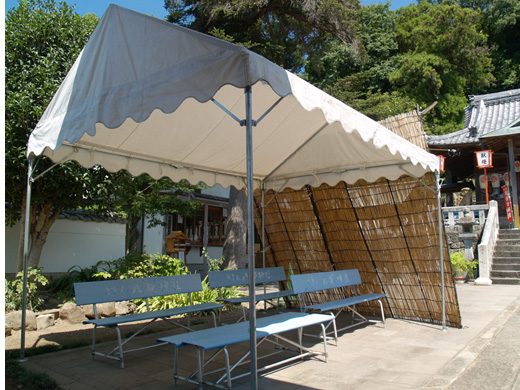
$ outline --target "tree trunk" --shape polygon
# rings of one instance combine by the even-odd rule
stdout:
[[[235,187],[230,187],[229,210],[229,218],[227,219],[225,233],[225,241],[223,249],[223,253],[224,259],[223,268],[234,268],[241,269],[246,267],[247,262],[246,249],[247,227],[247,198],[245,190],[238,191]]]
[[[141,218],[128,215],[127,219],[126,228],[126,253],[138,253],[139,233],[140,233],[138,229],[140,220]]]
[[[30,224],[29,231],[30,239],[27,262],[28,267],[37,267],[39,264],[41,254],[51,228],[61,212],[61,208],[56,206],[49,202],[48,202],[39,207],[32,205],[30,211]],[[22,220],[22,230],[20,235],[19,254],[17,272],[22,271],[24,261],[23,256],[25,221],[25,201],[23,201],[21,216]]]

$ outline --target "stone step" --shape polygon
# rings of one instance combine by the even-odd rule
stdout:
[[[520,239],[520,230],[505,230],[503,229],[499,231],[499,235],[498,238],[501,239]]]
[[[491,279],[493,284],[501,284],[516,285],[520,285],[520,279],[510,278],[496,278],[492,277]]]
[[[501,245],[497,243],[497,244],[495,247],[495,252],[507,252],[515,254],[519,256],[520,256],[520,245],[509,245],[501,244]]]
[[[516,258],[520,257],[520,253],[516,251],[507,251],[495,250],[493,256],[493,258],[505,257],[509,257]]]
[[[515,263],[501,264],[494,263],[492,266],[492,271],[520,271],[520,261],[519,263]]]
[[[497,240],[496,244],[499,245],[520,246],[520,239],[513,238],[515,239],[497,239]]]
[[[497,256],[493,256],[493,265],[498,264],[520,264],[520,257],[515,257],[511,256],[505,257]]]
[[[494,269],[491,272],[491,277],[494,278],[509,278],[520,279],[520,271],[502,270],[499,271]]]

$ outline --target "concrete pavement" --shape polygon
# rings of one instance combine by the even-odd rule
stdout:
[[[482,286],[468,285],[457,285],[463,328],[442,330],[440,326],[388,318],[386,329],[380,324],[371,324],[353,328],[341,334],[337,346],[329,346],[329,359],[328,364],[318,358],[301,361],[259,374],[259,389],[287,389],[291,390],[314,389],[491,389],[520,389],[519,379],[520,361],[520,287],[505,285]],[[197,389],[195,385],[179,382],[177,387],[173,387],[173,348],[168,345],[129,354],[125,359],[126,369],[119,369],[119,363],[100,358],[90,359],[90,347],[86,347],[33,357],[23,364],[29,369],[47,372],[64,389],[76,390],[93,389],[130,389],[134,390],[155,389]],[[180,370],[185,374],[197,367],[193,348],[186,347],[179,350]],[[233,388],[241,390],[249,389],[250,377],[245,377],[233,382]],[[170,333],[158,333],[137,338],[135,343],[150,343],[158,337]],[[249,345],[239,345],[230,349],[236,354],[247,349]],[[305,338],[305,345],[315,343],[315,339]],[[316,343],[315,349],[321,350],[322,346]]]

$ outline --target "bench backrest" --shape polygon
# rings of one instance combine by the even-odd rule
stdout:
[[[180,275],[155,277],[132,279],[126,279],[86,282],[74,283],[76,302],[79,305],[95,304],[98,303],[123,301],[133,299],[141,299],[150,297],[189,293],[202,290],[201,278],[199,274],[189,274],[187,275]]]
[[[208,280],[211,288],[218,288],[234,286],[247,285],[249,278],[249,271],[246,269],[240,269],[238,270],[212,271],[208,272]],[[285,281],[286,279],[285,272],[283,267],[271,267],[269,268],[259,268],[255,269],[255,280],[256,284],[260,284],[267,283]]]
[[[358,269],[351,269],[349,270],[345,270],[325,272],[293,275],[291,277],[291,282],[294,293],[299,294],[344,287],[362,284]]]

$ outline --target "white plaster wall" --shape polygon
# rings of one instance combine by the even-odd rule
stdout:
[[[117,223],[92,222],[64,219],[58,219],[51,228],[41,256],[39,266],[43,267],[43,272],[47,273],[56,272],[65,272],[73,266],[77,265],[83,268],[95,264],[101,260],[114,260],[125,255],[125,225]],[[16,273],[18,240],[21,228],[19,223],[12,228],[6,227],[5,232],[5,251],[6,255],[5,268],[6,273]]]
[[[165,253],[165,227],[160,225],[149,228],[147,227],[149,222],[147,217],[144,224],[145,228],[143,238],[144,249],[143,247],[143,252],[152,255]]]

